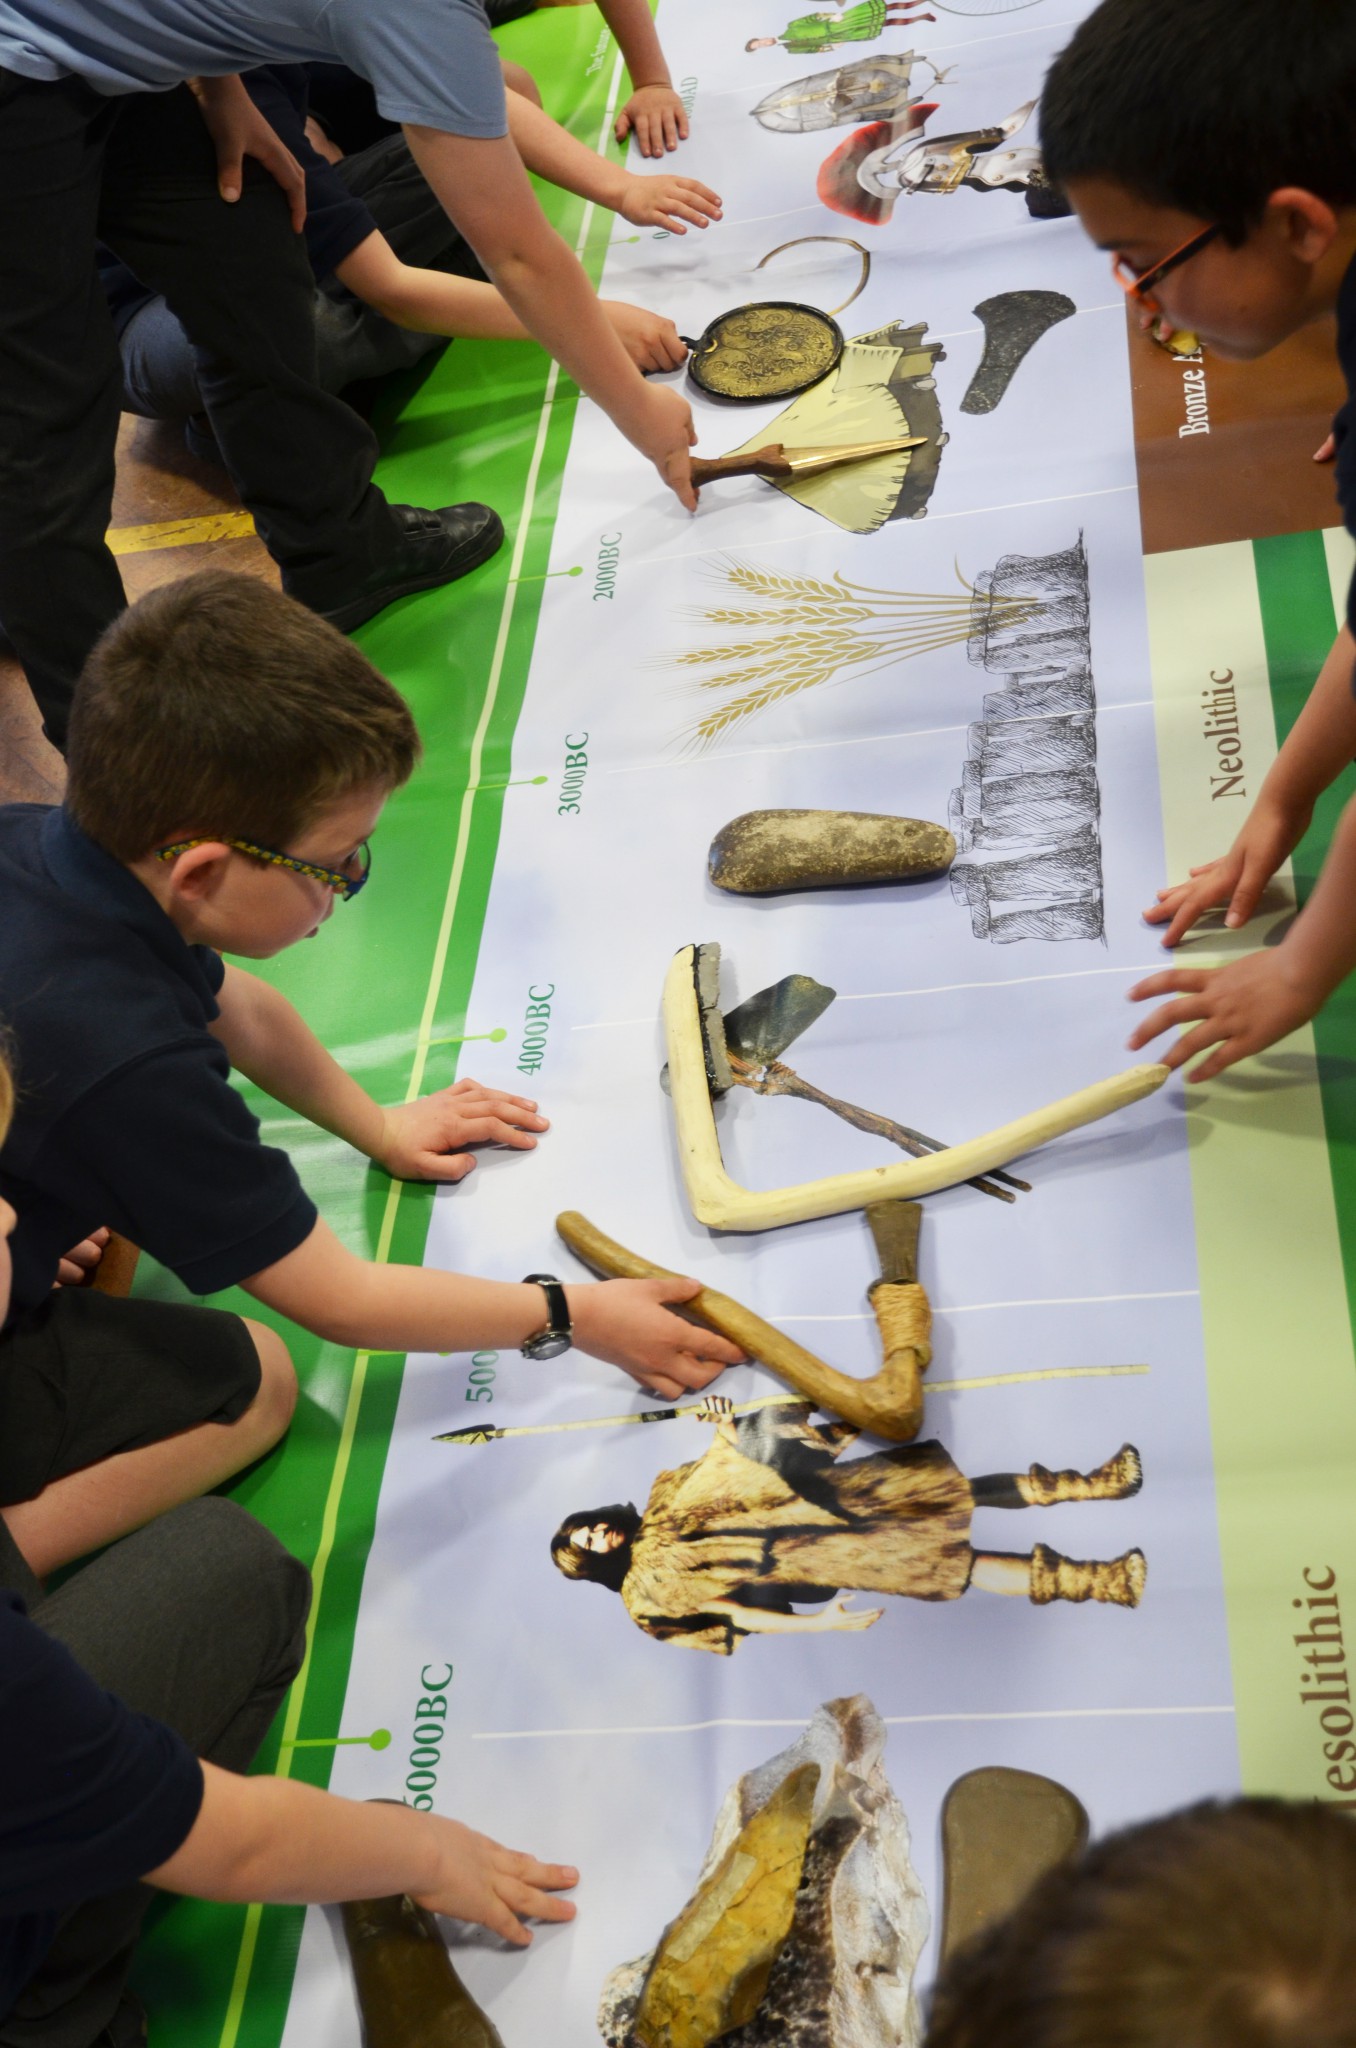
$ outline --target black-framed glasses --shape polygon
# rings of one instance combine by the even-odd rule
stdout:
[[[1163,309],[1153,295],[1153,289],[1165,276],[1188,261],[1218,237],[1223,232],[1221,224],[1213,224],[1200,231],[1158,262],[1138,273],[1123,254],[1115,253],[1111,259],[1113,276],[1124,291],[1151,312],[1161,314]]]
[[[266,865],[282,868],[323,884],[344,900],[350,900],[360,893],[370,876],[372,857],[369,843],[364,839],[341,871],[332,869],[244,839],[224,838],[220,842]],[[178,841],[155,851],[158,859],[168,861],[195,846],[210,842],[202,836]]]

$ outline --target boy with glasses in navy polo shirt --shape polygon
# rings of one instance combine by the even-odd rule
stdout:
[[[1309,322],[1337,313],[1337,348],[1350,392],[1356,393],[1356,9],[1339,0],[1225,0],[1103,0],[1051,68],[1041,99],[1042,144],[1049,177],[1063,186],[1090,236],[1112,255],[1116,275],[1148,316],[1196,333],[1213,353],[1241,359],[1260,357]],[[1171,1067],[1206,1053],[1188,1078],[1204,1081],[1309,1021],[1356,964],[1356,805],[1347,805],[1313,896],[1281,944],[1213,970],[1176,970],[1153,975],[1129,991],[1133,1001],[1172,997],[1140,1024],[1128,1043],[1138,1050],[1175,1025],[1193,1026],[1161,1058]],[[1281,749],[1231,850],[1160,894],[1146,915],[1173,948],[1205,911],[1223,906],[1231,929],[1251,918],[1267,882],[1304,836],[1317,798],[1356,755],[1356,591],[1354,584],[1346,620],[1301,716]],[[1351,398],[1336,419],[1338,493],[1347,527],[1356,535],[1356,415]]]
[[[420,744],[406,704],[354,645],[292,600],[240,575],[210,571],[150,594],[107,631],[77,690],[66,806],[0,808],[0,1014],[10,1038],[18,1093],[14,1125],[0,1155],[0,1193],[18,1209],[13,1310],[0,1339],[0,1511],[39,1576],[216,1483],[246,1460],[230,1453],[230,1419],[257,1384],[258,1363],[234,1316],[140,1302],[104,1302],[52,1285],[61,1255],[103,1224],[118,1229],[203,1295],[238,1283],[270,1308],[344,1347],[403,1352],[517,1347],[544,1360],[577,1344],[667,1396],[705,1385],[740,1352],[664,1308],[697,1292],[697,1282],[615,1281],[563,1287],[549,1274],[509,1285],[413,1267],[375,1266],[348,1252],[317,1214],[285,1153],[268,1147],[229,1077],[231,1067],[397,1176],[456,1182],[475,1166],[466,1146],[490,1142],[531,1150],[547,1127],[534,1102],[463,1080],[422,1100],[383,1109],[332,1059],[282,994],[220,955],[266,958],[318,930],[367,881],[367,846],[387,796],[412,773]]]
[[[189,1503],[108,1549],[49,1596],[35,1579],[0,1513],[0,2048],[145,2048],[145,2015],[124,1984],[151,1886],[213,1899],[320,1903],[410,1891],[432,1909],[483,1924],[519,1946],[531,1939],[518,1916],[568,1920],[575,1909],[551,1895],[574,1884],[576,1872],[515,1853],[453,1821],[395,1804],[358,1804],[295,1783],[243,1776],[303,1658],[310,1583],[306,1569],[234,1502],[209,1498]],[[9,1309],[13,1208],[0,1198],[0,1319]],[[10,1070],[0,1058],[0,1144],[7,1136],[14,1102]]]

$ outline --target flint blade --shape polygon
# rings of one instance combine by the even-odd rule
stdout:
[[[763,1067],[777,1058],[825,1012],[836,998],[836,991],[806,975],[794,974],[754,994],[723,1017],[724,1043],[738,1057]]]

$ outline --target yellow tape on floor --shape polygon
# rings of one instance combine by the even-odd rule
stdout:
[[[108,546],[115,556],[249,536],[255,533],[254,521],[247,511],[235,511],[181,519],[110,528],[106,535]]]

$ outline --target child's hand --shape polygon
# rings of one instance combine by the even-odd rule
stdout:
[[[666,173],[626,177],[615,211],[633,225],[657,227],[678,235],[686,234],[685,222],[703,229],[713,220],[719,221],[722,216],[722,201],[714,191],[692,178]]]
[[[1304,835],[1312,813],[1293,813],[1271,803],[1262,795],[1229,852],[1218,860],[1190,870],[1190,881],[1158,892],[1157,903],[1143,913],[1147,923],[1169,925],[1161,943],[1173,948],[1205,911],[1227,905],[1226,926],[1234,930],[1252,917],[1267,883]]]
[[[1193,1082],[1205,1081],[1289,1034],[1316,1014],[1324,996],[1296,980],[1283,948],[1257,953],[1215,969],[1165,971],[1139,983],[1129,993],[1129,1001],[1143,1001],[1174,994],[1180,999],[1165,1004],[1138,1027],[1128,1042],[1130,1050],[1139,1050],[1176,1024],[1197,1024],[1160,1057],[1165,1066],[1176,1068],[1214,1044],[1218,1049],[1186,1077]]]
[[[383,1111],[384,1137],[373,1157],[395,1178],[457,1182],[474,1169],[475,1159],[460,1149],[473,1144],[497,1143],[517,1149],[533,1149],[537,1141],[533,1134],[550,1128],[532,1100],[488,1089],[468,1077],[421,1099]]]
[[[686,1279],[616,1280],[566,1287],[576,1344],[591,1355],[621,1367],[652,1392],[674,1401],[686,1391],[704,1389],[726,1366],[743,1362],[744,1354],[728,1340],[671,1314],[664,1303],[687,1301],[701,1289],[698,1280]]]
[[[697,494],[691,480],[690,450],[697,437],[690,407],[678,392],[661,385],[640,384],[641,405],[632,412],[623,429],[634,446],[652,462],[667,485],[689,512],[696,511]]]
[[[667,151],[676,150],[679,140],[686,140],[689,134],[688,116],[678,93],[668,83],[639,86],[620,112],[614,127],[615,140],[622,143],[633,130],[637,146],[645,157],[657,158]]]
[[[85,1285],[87,1278],[99,1267],[111,1233],[107,1227],[100,1227],[89,1237],[73,1247],[59,1259],[57,1277],[53,1287]]]
[[[417,1904],[436,1913],[484,1926],[516,1946],[527,1946],[534,1937],[521,1921],[527,1917],[559,1922],[574,1918],[576,1906],[551,1894],[574,1887],[579,1873],[571,1867],[541,1863],[527,1854],[510,1850],[456,1821],[430,1815],[428,1825],[437,1831],[441,1870],[431,1889],[413,1895]]]
[[[644,373],[677,369],[687,360],[687,349],[673,323],[659,315],[621,301],[602,300],[602,309],[633,363]]]

